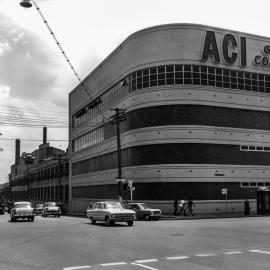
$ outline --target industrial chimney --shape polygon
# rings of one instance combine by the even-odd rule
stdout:
[[[20,158],[20,139],[16,139],[15,142],[15,164],[17,164]]]
[[[43,127],[43,144],[46,144],[47,142],[47,127]]]

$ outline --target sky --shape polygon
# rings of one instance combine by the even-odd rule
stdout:
[[[21,152],[33,152],[42,142],[42,126],[48,126],[47,139],[51,146],[66,150],[68,143],[68,94],[78,85],[79,81],[64,58],[35,7],[25,9],[19,5],[20,0],[0,0],[0,148],[0,183],[7,182],[10,171],[10,167],[15,161],[15,139],[19,138],[21,142]],[[80,78],[84,78],[122,42],[131,34],[141,29],[156,25],[172,23],[194,23],[207,25],[270,37],[269,16],[270,2],[265,0],[254,1],[248,0],[231,1],[202,0],[132,0],[35,0]]]

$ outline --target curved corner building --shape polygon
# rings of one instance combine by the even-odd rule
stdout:
[[[195,200],[214,200],[225,199],[221,189],[227,188],[229,199],[255,198],[257,186],[270,186],[270,66],[270,39],[245,33],[194,24],[172,24],[148,28],[132,34],[105,59],[83,82],[84,87],[78,86],[70,94],[70,127],[69,135],[72,143],[70,187],[72,194],[72,208],[79,208],[86,199],[118,199],[117,174],[117,145],[115,124],[110,123],[115,108],[126,110],[126,119],[120,123],[123,178],[134,181],[133,200],[172,200],[177,196],[191,197]]]

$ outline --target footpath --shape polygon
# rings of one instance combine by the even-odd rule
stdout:
[[[165,213],[161,215],[160,220],[181,220],[200,219],[208,219],[227,218],[236,218],[255,217],[265,217],[265,215],[259,215],[255,213],[251,213],[250,215],[246,215],[243,213],[226,213],[218,213],[206,214],[208,213],[202,214],[196,214],[196,212],[193,216],[189,215],[188,216],[180,215],[173,215],[173,213]],[[66,213],[65,215],[67,216],[80,217],[84,217],[84,213]]]

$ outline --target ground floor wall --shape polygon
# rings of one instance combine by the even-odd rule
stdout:
[[[204,201],[198,200],[194,200],[195,205],[194,210],[194,215],[210,215],[208,214],[222,215],[238,214],[243,215],[245,212],[245,200],[241,199],[242,200],[202,200]],[[73,198],[71,202],[71,206],[70,213],[83,214],[89,203],[90,202],[94,202],[100,200],[98,199]],[[151,207],[161,209],[163,214],[172,215],[174,210],[173,201],[155,201],[149,200],[145,201],[141,200],[136,200],[136,202],[143,202],[148,203]],[[249,199],[250,214],[257,214],[257,204],[256,199]]]
[[[226,195],[222,192],[225,188],[227,192],[227,200],[229,203],[228,211],[235,211],[242,212],[245,199],[256,201],[257,192],[256,194],[257,187],[242,187],[240,182],[157,182],[152,182],[150,183],[134,183],[133,186],[135,189],[132,193],[132,197],[133,201],[143,201],[154,202],[154,206],[160,205],[166,211],[172,210],[173,201],[176,197],[180,200],[185,198],[187,200],[191,198],[199,204],[197,211],[202,212],[221,212],[225,209],[223,203],[226,199]],[[110,200],[118,200],[119,193],[118,184],[112,184],[110,185],[76,186],[72,187],[72,194],[71,207],[70,211],[77,212],[83,212],[90,201]],[[131,201],[131,192],[129,189],[122,193],[123,200]],[[256,207],[254,205],[254,212]]]

